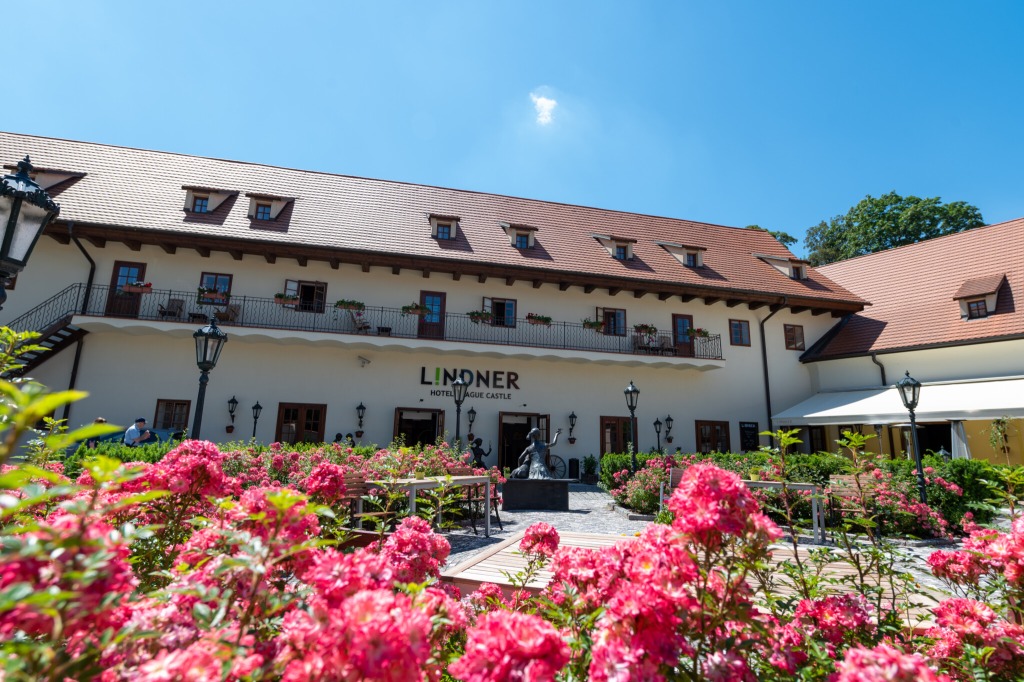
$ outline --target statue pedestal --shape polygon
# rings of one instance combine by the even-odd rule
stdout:
[[[538,480],[509,478],[503,485],[502,495],[503,499],[502,510],[540,510],[569,511],[569,479]]]

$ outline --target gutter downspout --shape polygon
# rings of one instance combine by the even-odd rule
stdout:
[[[869,355],[872,362],[880,368],[881,378],[881,384],[883,387],[887,387],[886,370],[883,364],[877,360],[877,353],[872,351]],[[887,430],[891,457],[895,457],[894,441],[891,426],[886,424],[886,432]]]
[[[68,235],[89,263],[90,267],[83,299],[81,313],[85,314],[89,308],[90,297],[93,284],[96,267],[95,261],[85,249],[73,232],[74,222],[68,222]],[[79,338],[76,344],[76,349],[69,380],[68,390],[75,390],[77,382],[84,338]],[[66,422],[69,418],[72,403],[67,403],[64,408],[62,417]]]
[[[90,265],[89,274],[88,274],[81,313],[84,314],[88,311],[91,292],[93,285],[96,267],[96,263],[90,255],[85,249],[77,237],[73,233],[74,222],[69,222],[68,227],[68,233],[70,238],[81,252]]]
[[[767,357],[767,352],[765,334],[765,323],[780,310],[787,305],[788,300],[788,296],[783,296],[781,303],[778,307],[771,311],[766,317],[759,321],[760,341],[761,347],[763,374],[763,379],[765,394],[768,430],[773,431],[769,373]]]

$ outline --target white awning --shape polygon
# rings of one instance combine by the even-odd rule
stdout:
[[[1003,416],[1024,417],[1024,378],[1016,377],[1008,379],[988,379],[965,382],[947,382],[922,385],[916,415],[917,421],[991,420]],[[888,424],[907,422],[908,414],[894,386],[856,390],[821,392],[773,416],[776,425]]]

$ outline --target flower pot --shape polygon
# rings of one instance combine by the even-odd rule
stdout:
[[[199,295],[199,298],[204,301],[220,301],[225,296],[218,292],[212,292],[210,293],[203,293]]]
[[[229,433],[233,433],[235,429],[234,424],[230,424],[226,426],[226,432]]]
[[[421,470],[418,470],[414,471],[414,477],[416,480],[420,480],[424,479],[424,472]]]
[[[547,321],[529,318],[526,319],[529,324],[536,325],[550,326],[551,323]]]
[[[127,285],[123,285],[122,290],[127,293],[144,294],[152,293],[152,286],[145,286]]]
[[[364,432],[364,431],[361,430],[357,430],[354,435],[355,435],[356,438],[360,438],[363,436]]]
[[[755,472],[752,472],[748,474],[748,480],[753,481],[759,481],[760,479],[760,474]]]
[[[569,437],[568,440],[570,445],[575,444],[577,439],[576,437]]]
[[[666,441],[667,443],[671,443],[674,441],[674,437],[670,436],[666,436]]]
[[[274,303],[279,305],[290,304],[296,304],[298,300],[293,300],[281,298],[275,298]]]

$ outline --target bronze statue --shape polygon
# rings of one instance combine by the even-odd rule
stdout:
[[[547,462],[548,449],[556,444],[561,428],[557,429],[553,440],[549,443],[543,442],[540,438],[541,433],[539,428],[533,428],[528,434],[529,445],[524,451],[518,460],[520,465],[511,474],[511,478],[524,479],[543,479],[548,480],[552,479]]]

